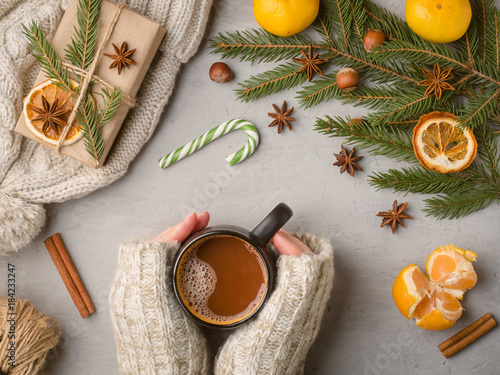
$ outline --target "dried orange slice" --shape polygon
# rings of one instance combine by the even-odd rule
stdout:
[[[36,136],[46,142],[53,145],[57,144],[63,131],[67,125],[67,121],[74,106],[75,100],[70,93],[55,85],[52,80],[47,80],[34,87],[25,98],[23,102],[23,112],[27,128]],[[75,118],[72,124],[63,145],[71,145],[82,137],[81,130]],[[71,82],[75,86],[77,85],[75,80]]]
[[[465,291],[473,287],[478,280],[472,264],[478,256],[471,251],[461,249],[451,244],[438,247],[428,258],[426,266],[427,276],[415,264],[405,267],[396,278],[392,290],[393,298],[400,312],[408,319],[415,318],[417,326],[429,330],[441,330],[449,328],[462,316],[463,308],[458,300],[463,298]]]
[[[414,129],[412,142],[415,154],[421,165],[427,169],[440,173],[452,173],[461,171],[470,166],[477,154],[477,142],[471,130],[459,128],[455,115],[445,112],[433,112],[426,115],[421,116],[417,124]]]

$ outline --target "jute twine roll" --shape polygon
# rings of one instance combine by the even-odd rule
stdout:
[[[44,365],[46,356],[49,351],[56,346],[60,335],[60,329],[58,323],[53,318],[49,317],[42,313],[28,300],[16,300],[15,305],[15,311],[9,311],[8,297],[0,297],[0,371],[9,375],[35,375],[39,373]],[[9,349],[11,340],[9,336],[11,324],[8,319],[15,316],[15,367],[10,366]],[[9,313],[14,313],[17,315],[9,315]]]

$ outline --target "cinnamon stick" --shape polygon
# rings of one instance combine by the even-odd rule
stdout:
[[[95,308],[67,250],[58,232],[44,241],[46,247],[60,275],[64,282],[71,297],[83,319],[84,319],[94,312],[95,312]]]
[[[75,266],[65,246],[59,233],[55,233],[51,238],[53,239],[55,245],[58,250],[65,265],[73,279],[78,290],[90,314],[95,313],[95,308]]]
[[[443,355],[447,358],[455,354],[482,336],[496,326],[497,324],[489,312],[482,317],[438,346]]]

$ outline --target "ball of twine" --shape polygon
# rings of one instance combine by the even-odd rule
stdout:
[[[44,364],[48,351],[55,347],[59,339],[60,333],[60,329],[56,320],[42,313],[28,300],[15,300],[14,311],[9,310],[8,298],[0,296],[0,373],[11,375],[35,375],[40,372]],[[12,360],[9,358],[10,352],[11,341],[15,341],[15,368],[8,364]],[[11,323],[8,319],[15,316],[15,332],[11,331]],[[15,333],[15,339],[8,338],[11,333]]]

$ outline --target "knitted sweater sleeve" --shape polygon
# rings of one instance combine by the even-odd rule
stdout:
[[[302,374],[307,353],[318,333],[323,313],[330,295],[334,277],[333,260],[333,248],[328,240],[311,234],[305,234],[296,236],[310,247],[316,255],[290,256],[281,256],[278,261],[278,274],[275,290],[263,309],[255,319],[232,334],[220,350],[216,362],[215,375],[251,375],[264,374],[269,375]]]
[[[122,244],[119,252],[117,268],[109,300],[110,311],[115,337],[120,374],[197,375],[208,373],[209,364],[205,341],[195,323],[184,314],[175,298],[171,278],[173,259],[178,248],[178,244],[152,243],[136,242]]]

